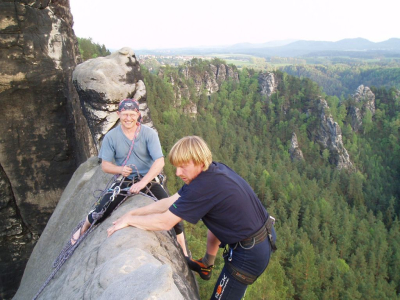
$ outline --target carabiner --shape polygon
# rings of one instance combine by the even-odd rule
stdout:
[[[120,186],[116,186],[113,190],[113,193],[111,197],[110,198],[111,201],[114,201],[115,197],[115,196],[119,194],[121,190]]]
[[[228,261],[232,261],[233,249],[231,248],[229,248],[229,254]]]

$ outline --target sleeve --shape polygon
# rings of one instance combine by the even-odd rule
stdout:
[[[158,135],[156,131],[150,128],[147,140],[147,146],[149,154],[153,161],[164,156],[162,152],[162,150],[160,142]]]
[[[115,149],[113,145],[112,140],[108,134],[106,134],[103,140],[99,154],[99,158],[109,162],[113,162],[115,157]]]
[[[172,213],[181,218],[193,224],[195,224],[207,214],[213,207],[212,202],[208,196],[204,194],[199,194],[193,191],[189,186],[185,184],[178,192],[180,197],[169,209]]]

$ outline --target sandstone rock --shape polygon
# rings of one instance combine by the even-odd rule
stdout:
[[[354,166],[350,160],[350,157],[342,142],[342,135],[340,127],[337,122],[334,121],[331,115],[326,113],[329,108],[327,102],[323,99],[319,99],[318,104],[317,112],[319,119],[319,126],[316,130],[314,138],[317,143],[324,149],[328,149],[330,153],[329,161],[333,164],[339,169],[354,170]]]
[[[174,88],[175,95],[174,106],[175,107],[180,107],[182,103],[182,98],[184,98],[188,100],[190,100],[190,94],[188,86],[179,78],[175,79],[173,75],[174,74],[169,74],[169,81]],[[164,75],[164,70],[160,69],[158,75],[162,79]]]
[[[223,64],[216,66],[212,64],[209,64],[208,69],[200,71],[190,65],[188,65],[180,69],[180,73],[186,81],[190,78],[193,80],[197,91],[200,95],[202,89],[206,89],[209,95],[213,94],[219,90],[219,86],[224,82],[228,80],[231,80],[235,82],[239,82],[239,77],[238,72],[231,67]]]
[[[365,116],[367,109],[373,116],[375,113],[375,96],[369,87],[365,87],[364,85],[360,85],[357,89],[353,97],[355,104],[349,107],[349,113],[351,117],[351,124],[353,131],[358,132],[362,126],[363,118]]]
[[[357,89],[355,94],[353,96],[356,102],[359,103],[363,103],[363,107],[364,107],[370,111],[374,116],[375,112],[375,96],[371,90],[369,89],[371,88],[361,85],[357,88]]]
[[[290,156],[292,161],[304,160],[303,154],[298,144],[297,136],[294,132],[292,133],[291,146],[289,150]]]
[[[230,66],[222,65],[226,67],[226,73],[228,78],[232,78],[234,82],[239,82],[239,77],[238,72],[234,71]]]
[[[40,294],[38,299],[172,299],[199,299],[194,276],[189,270],[182,252],[171,232],[165,231],[153,232],[131,227],[119,231],[107,238],[106,229],[111,226],[111,222],[130,210],[154,202],[149,198],[144,196],[136,195],[124,202],[118,209],[87,236]],[[102,172],[97,158],[93,157],[79,167],[64,192],[55,210],[33,252],[28,263],[20,287],[13,299],[32,299],[40,289],[52,271],[52,263],[70,237],[71,232],[76,225],[83,219],[95,200],[91,194],[100,187],[105,187],[110,178],[108,174]]]
[[[11,186],[6,175],[2,169],[0,169],[0,230],[1,252],[0,256],[1,266],[1,288],[0,299],[10,299],[15,292],[18,286],[15,282],[17,277],[18,282],[22,275],[26,262],[38,236],[33,237],[31,232],[19,215],[17,206],[14,199]],[[13,269],[19,272],[12,272]],[[9,289],[6,287],[12,287]]]
[[[204,83],[204,87],[207,91],[207,95],[210,95],[218,91],[219,89],[219,85],[217,82],[218,71],[211,68],[215,66],[211,65],[210,64],[210,68],[213,73],[209,74],[211,73],[206,72],[204,73],[202,82]],[[200,84],[197,88],[198,92],[202,91],[201,90],[201,88]]]
[[[176,107],[180,107],[182,104],[182,98],[186,99],[190,101],[190,94],[188,86],[180,80],[179,81],[179,85],[175,90],[175,99],[174,106]]]
[[[2,118],[0,125],[0,162],[2,189],[0,203],[1,226],[4,231],[0,239],[0,298],[6,299],[12,296],[17,289],[24,267],[38,235],[40,235],[62,192],[79,162],[85,161],[93,152],[91,137],[80,109],[78,96],[71,83],[72,71],[79,59],[77,41],[72,28],[73,23],[68,1],[1,1],[0,6],[0,114]]]
[[[197,106],[196,104],[191,102],[187,106],[183,108],[183,112],[193,117],[195,117],[197,114]]]
[[[100,57],[88,60],[83,63],[78,65],[73,73],[73,82],[78,92],[84,114],[86,118],[98,151],[100,148],[101,142],[105,134],[111,129],[116,126],[118,121],[117,110],[119,102],[125,98],[133,98],[139,100],[143,123],[153,128],[153,124],[149,116],[149,111],[146,101],[146,90],[140,70],[140,66],[132,49],[126,47],[117,51],[106,57]]]
[[[259,81],[260,91],[261,95],[265,95],[265,96],[269,97],[277,90],[278,84],[275,74],[272,72],[268,72],[266,73],[260,73],[258,80]]]
[[[223,64],[216,65],[210,64],[205,68],[200,69],[194,64],[189,63],[179,69],[179,74],[166,74],[164,69],[159,69],[158,76],[161,78],[167,77],[169,81],[174,88],[175,96],[174,106],[178,108],[182,107],[182,99],[185,99],[187,104],[181,108],[183,112],[193,117],[197,116],[197,104],[192,101],[188,86],[187,81],[191,79],[197,92],[197,96],[200,96],[203,91],[206,90],[208,96],[218,91],[222,83],[228,80],[232,80],[234,82],[239,82],[239,77],[238,72],[231,67]]]

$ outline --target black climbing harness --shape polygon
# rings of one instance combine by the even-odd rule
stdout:
[[[106,194],[110,193],[112,194],[110,198],[105,204],[100,212],[93,212],[92,216],[94,221],[86,232],[80,235],[76,242],[72,245],[70,239],[66,244],[58,256],[53,263],[53,271],[33,298],[33,300],[36,300],[41,293],[62,266],[72,255],[75,250],[84,239],[88,235],[98,226],[98,222],[103,216],[108,207],[115,199],[119,195],[123,193],[124,197],[113,210],[115,210],[131,195],[130,190],[130,186],[136,182],[140,181],[141,177],[136,166],[132,164],[127,166],[136,169],[137,177],[132,180],[121,175],[114,175],[100,195],[94,197],[98,199],[92,206],[96,206]],[[146,186],[146,193],[140,192],[138,194],[148,197],[158,202],[158,200],[151,191],[152,184],[157,183],[163,186],[164,177],[160,174]],[[141,125],[139,122],[127,156],[122,165],[125,166],[132,152],[135,140],[140,131]],[[85,219],[84,219],[75,227],[71,234],[71,236],[84,225]],[[127,187],[121,187],[124,183],[126,183]]]
[[[275,242],[272,235],[273,227],[275,222],[275,218],[270,215],[264,225],[256,233],[249,237],[232,245],[226,245],[224,249],[223,256],[226,260],[226,264],[227,270],[235,279],[244,284],[249,285],[255,282],[258,277],[242,270],[236,267],[232,263],[234,250],[239,246],[245,250],[249,250],[259,243],[263,242],[267,237],[270,243],[272,251],[276,251],[277,249]]]

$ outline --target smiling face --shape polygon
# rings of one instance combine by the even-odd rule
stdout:
[[[182,179],[186,184],[190,184],[202,171],[204,166],[203,164],[199,165],[195,165],[192,160],[190,162],[182,164],[176,167],[176,175]]]
[[[120,119],[121,125],[123,128],[128,130],[136,127],[136,124],[140,115],[141,114],[134,110],[124,110],[126,111],[118,112],[117,113]]]

